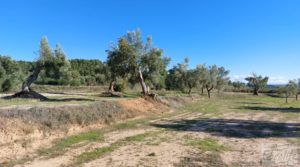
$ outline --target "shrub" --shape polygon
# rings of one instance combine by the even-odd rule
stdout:
[[[12,79],[8,78],[10,79],[5,79],[1,86],[1,90],[4,92],[7,92],[13,90],[14,87]]]

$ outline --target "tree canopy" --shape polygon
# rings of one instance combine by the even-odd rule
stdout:
[[[248,81],[248,85],[253,88],[253,93],[254,95],[258,95],[260,90],[266,87],[269,79],[269,77],[262,77],[261,75],[257,76],[259,75],[253,73],[252,76],[245,78],[246,81]]]
[[[166,67],[170,60],[163,56],[163,51],[160,49],[152,46],[152,38],[147,36],[146,42],[143,41],[140,30],[134,30],[136,31],[129,32],[125,35],[119,39],[117,44],[112,46],[107,52],[108,53],[107,64],[111,72],[111,82],[109,90],[113,92],[113,86],[117,76],[127,80],[129,83],[134,84],[138,82],[141,84],[143,93],[146,94],[148,93],[150,87],[157,89],[164,87],[166,75]]]

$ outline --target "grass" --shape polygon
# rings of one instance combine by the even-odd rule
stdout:
[[[78,135],[71,136],[61,140],[56,141],[54,146],[50,148],[44,149],[39,150],[40,155],[49,156],[51,157],[60,155],[65,152],[67,151],[67,149],[79,143],[86,141],[103,141],[104,139],[103,132],[99,131],[89,131],[91,132],[82,133]]]
[[[193,103],[186,105],[187,106],[183,107],[183,110],[187,110],[189,112],[197,112],[203,114],[203,117],[217,117],[222,115],[223,114],[222,110],[220,110],[222,103],[218,102],[220,101],[216,99],[204,99],[199,102]]]
[[[149,124],[150,120],[151,120],[155,117],[148,117],[150,118],[139,119],[127,121],[123,123],[118,123],[99,130],[95,130],[68,137],[65,138],[54,142],[54,144],[52,147],[39,150],[39,154],[45,156],[49,157],[53,157],[61,155],[67,151],[69,147],[70,148],[79,143],[86,141],[86,143],[82,143],[82,145],[87,144],[88,144],[88,142],[98,141],[102,141],[104,138],[104,134],[114,131],[118,130],[133,129],[137,128],[141,126]],[[126,142],[137,140],[144,140],[142,139],[151,135],[154,135],[158,132],[150,132],[152,133],[148,133],[127,138],[126,139],[125,143]]]
[[[4,99],[0,98],[0,106],[3,107],[10,106],[25,105],[29,105],[27,104],[34,105],[40,103],[40,101],[39,100],[25,99],[18,99],[20,98],[12,99]]]
[[[77,166],[81,164],[89,162],[96,159],[100,158],[100,157],[112,152],[121,147],[130,143],[137,142],[141,142],[146,140],[147,138],[152,137],[162,132],[160,131],[152,131],[128,137],[127,137],[124,139],[119,140],[109,146],[102,147],[100,148],[96,148],[95,150],[87,152],[85,152],[75,157],[74,162],[71,166]]]
[[[284,98],[277,97],[273,97],[266,95],[261,94],[260,96],[255,96],[247,94],[225,94],[227,93],[217,96],[215,96],[211,99],[204,98],[199,102],[187,105],[182,109],[192,112],[198,112],[203,114],[202,117],[219,117],[229,112],[244,113],[257,113],[262,112],[268,114],[266,115],[271,115],[278,112],[283,119],[283,121],[287,120],[291,120],[300,117],[300,112],[284,112],[287,110],[299,110],[300,106],[300,100],[298,101],[294,100],[290,100],[290,102],[286,104]],[[252,108],[259,108],[256,110],[250,109]]]
[[[108,132],[116,130],[133,129],[137,128],[141,126],[148,126],[152,119],[157,119],[172,116],[184,111],[187,112],[198,112],[208,116],[219,116],[225,113],[230,109],[230,111],[239,112],[267,112],[265,111],[256,111],[244,109],[238,109],[238,107],[245,106],[278,106],[282,105],[285,107],[291,106],[295,107],[300,106],[300,103],[295,101],[289,104],[283,104],[284,102],[280,103],[281,98],[277,98],[266,96],[262,96],[236,95],[223,95],[223,97],[211,99],[204,99],[199,102],[190,104],[186,106],[179,109],[179,112],[167,114],[163,116],[156,116],[154,115],[147,118],[132,120],[121,123],[113,124],[112,126],[102,129],[102,135]],[[81,134],[77,135],[64,139],[59,142],[56,142],[52,148],[43,150],[44,154],[49,155],[54,155],[63,153],[66,149],[83,141],[93,141],[95,137],[93,131],[91,132],[87,132],[87,134]],[[192,145],[200,147],[205,150],[208,149],[220,149],[215,141],[211,139],[204,139],[206,140],[195,141],[191,142]],[[138,141],[144,140],[146,134],[140,135],[128,138],[127,140]],[[299,116],[299,113],[283,113],[284,116],[287,117],[295,118],[295,116]],[[159,144],[167,139],[160,139],[162,140],[157,142]],[[148,142],[149,145],[157,143],[153,141],[154,142]],[[197,122],[189,122],[193,124]]]
[[[95,149],[94,151],[86,152],[83,153],[76,157],[74,163],[69,166],[77,166],[84,163],[89,162],[98,158],[108,153],[112,152],[118,148],[120,147],[118,142],[109,146],[104,147]]]
[[[92,131],[68,137],[64,139],[56,141],[52,148],[42,149],[40,150],[40,154],[50,157],[61,155],[66,152],[68,148],[75,147],[82,144],[83,145],[89,143],[87,142],[99,141],[103,140],[103,135],[111,131],[120,130],[140,128],[142,126],[148,126],[151,121],[157,119],[166,118],[177,115],[180,113],[194,112],[204,114],[200,117],[209,117],[220,116],[229,112],[246,113],[255,113],[259,112],[266,113],[267,117],[262,119],[272,119],[275,113],[283,117],[283,118],[291,120],[300,118],[300,113],[285,112],[273,111],[244,109],[245,106],[257,107],[289,108],[289,107],[296,108],[300,108],[300,101],[292,101],[286,105],[284,99],[271,97],[263,95],[259,96],[254,96],[246,94],[231,95],[225,94],[219,97],[215,96],[211,99],[204,98],[195,103],[189,104],[184,107],[180,108],[175,112],[162,115],[152,115],[145,118],[132,120],[121,123],[113,124],[110,126],[96,131]],[[152,132],[126,138],[106,147],[96,149],[82,154],[75,158],[76,164],[81,164],[95,159],[114,151],[124,145],[133,142],[147,141],[146,144],[151,145],[158,145],[163,142],[168,140],[165,138],[152,138],[158,135]],[[207,138],[203,139],[190,139],[187,144],[204,152],[210,151],[213,152],[219,152],[228,149],[228,147],[221,145],[215,140],[211,138]],[[177,128],[185,128],[197,123],[197,120],[193,121],[191,120],[182,124]],[[12,103],[23,103],[22,99],[18,102],[18,99],[14,99]],[[228,133],[236,133],[236,131],[228,131]],[[132,98],[136,96],[131,93]],[[0,101],[0,107],[1,105],[1,99]],[[98,112],[98,108],[96,108]]]
[[[210,151],[214,152],[218,152],[222,151],[227,150],[227,147],[223,146],[225,145],[220,145],[217,140],[210,138],[206,138],[202,139],[193,139],[188,142],[188,146],[189,145],[200,150],[204,152]]]

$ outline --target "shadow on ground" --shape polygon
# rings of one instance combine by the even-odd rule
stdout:
[[[266,103],[256,102],[237,102],[237,104],[250,105],[259,105],[264,104]]]
[[[264,95],[270,96],[268,97],[279,98],[283,98],[281,95],[272,93],[267,93]]]
[[[41,101],[52,102],[61,102],[78,101],[96,101],[91,99],[85,98],[49,98],[33,90],[31,90],[29,91],[18,92],[12,95],[2,97],[2,99],[4,99],[9,100],[18,98],[27,99],[37,99]],[[60,94],[62,93],[57,93]]]
[[[156,123],[151,125],[155,127],[168,129],[178,131],[204,132],[209,133],[215,136],[220,136],[240,138],[259,138],[278,137],[287,138],[296,137],[300,137],[300,123],[279,123],[264,121],[243,120],[233,119],[206,119],[202,119],[173,121],[165,123]]]
[[[66,98],[56,99],[50,98],[52,99],[49,98],[46,100],[43,101],[50,102],[63,102],[78,101],[96,101],[92,99],[80,98]]]
[[[287,113],[286,112],[296,113],[300,113],[300,108],[295,108],[291,107],[287,108],[277,107],[270,107],[254,106],[243,106],[245,107],[240,107],[235,109],[242,109],[260,111],[270,111],[283,112]]]

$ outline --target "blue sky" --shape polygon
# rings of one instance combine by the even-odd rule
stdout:
[[[180,62],[186,57],[190,57],[190,64],[192,68],[197,64],[205,63],[209,65],[215,64],[223,66],[231,71],[231,76],[233,80],[242,78],[254,72],[271,77],[271,83],[284,83],[289,79],[300,78],[300,1],[296,0],[146,0],[36,0],[0,0],[0,54],[7,55],[19,60],[33,60],[37,57],[35,53],[38,49],[40,37],[47,36],[51,45],[55,47],[55,43],[60,43],[69,58],[99,59],[105,61],[106,57],[105,51],[111,42],[115,42],[118,38],[130,30],[140,28],[144,36],[152,35],[155,46],[164,49],[165,55],[172,57],[172,65]]]

